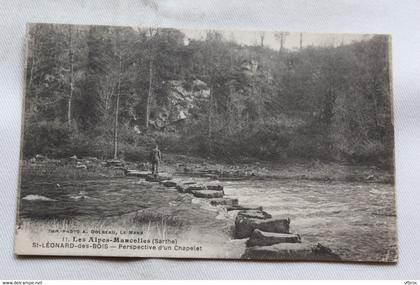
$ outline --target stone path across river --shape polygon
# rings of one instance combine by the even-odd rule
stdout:
[[[328,248],[320,244],[313,244],[302,242],[300,234],[289,233],[290,219],[287,217],[274,217],[270,214],[264,211],[262,207],[249,208],[240,206],[239,201],[235,199],[224,197],[224,185],[219,181],[215,180],[207,182],[197,182],[197,181],[179,178],[173,179],[172,175],[166,173],[162,173],[156,176],[145,171],[127,170],[125,175],[143,178],[147,181],[159,183],[167,187],[174,187],[181,193],[186,193],[194,196],[198,198],[207,200],[211,206],[224,207],[226,211],[236,211],[235,225],[233,231],[233,239],[247,239],[246,245],[247,247],[242,257],[245,259],[262,259],[293,260],[316,260],[335,261],[340,260],[340,257]]]

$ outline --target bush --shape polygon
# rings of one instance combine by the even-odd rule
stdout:
[[[23,146],[23,156],[26,158],[34,156],[37,154],[43,154],[52,157],[60,156],[62,151],[63,146],[69,144],[71,134],[68,129],[67,125],[66,125],[56,119],[55,121],[41,121],[37,123],[30,123],[25,125],[24,133]]]
[[[160,149],[166,152],[174,153],[178,153],[182,154],[189,153],[191,145],[180,135],[175,133],[170,133],[163,132],[161,133],[156,133],[155,139],[156,143],[160,146]]]
[[[333,159],[334,155],[330,147],[331,143],[328,138],[328,135],[322,133],[319,129],[317,131],[316,127],[311,125],[302,127],[296,130],[291,140],[287,151],[291,157],[302,159],[312,159],[329,160]]]
[[[143,147],[136,147],[132,145],[124,143],[120,144],[119,151],[119,156],[125,160],[127,161],[138,162],[144,162],[148,161],[148,157],[149,153],[148,149]]]

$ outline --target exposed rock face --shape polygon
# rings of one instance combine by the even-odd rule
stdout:
[[[211,190],[195,190],[191,192],[195,197],[202,198],[223,198],[224,194],[223,191]]]
[[[247,78],[249,78],[253,76],[257,73],[258,67],[258,62],[255,60],[243,60],[240,67],[241,69],[241,73]]]
[[[222,205],[225,206],[229,206],[233,207],[238,205],[238,199],[226,198],[215,198],[210,200],[210,204],[214,206]]]
[[[262,210],[250,209],[252,210],[241,210],[239,213],[238,211],[238,215],[249,218],[262,219],[267,219],[272,218],[272,215]]]
[[[320,244],[315,245],[308,243],[278,243],[273,245],[267,246],[259,246],[249,247],[242,256],[241,258],[248,259],[263,259],[268,260],[272,259],[289,260],[294,260],[331,261],[335,261],[340,260],[340,257],[332,252],[329,248],[325,247]]]
[[[200,80],[195,80],[191,82],[174,80],[170,80],[165,82],[166,100],[166,104],[162,104],[155,112],[155,116],[151,119],[150,124],[159,129],[167,126],[174,125],[187,119],[190,115],[190,110],[194,108],[198,103],[208,99],[210,94],[210,90],[206,83]]]
[[[238,215],[235,221],[235,225],[234,238],[239,239],[250,237],[250,236],[255,229],[260,229],[258,230],[277,233],[289,233],[290,219],[280,218],[259,219],[257,218],[249,218],[242,215]]]
[[[247,247],[258,246],[268,246],[279,243],[300,243],[301,239],[299,235],[298,234],[278,233],[266,232],[256,229],[252,232],[252,233],[248,241],[247,242]]]

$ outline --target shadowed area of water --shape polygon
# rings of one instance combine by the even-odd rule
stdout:
[[[67,219],[82,218],[95,219],[107,217],[116,217],[141,210],[149,210],[153,213],[176,217],[188,224],[200,224],[204,218],[209,219],[209,224],[215,220],[208,218],[217,215],[201,208],[200,205],[192,204],[190,195],[180,193],[174,188],[168,188],[156,183],[152,183],[136,178],[116,178],[87,180],[57,181],[34,181],[22,183],[21,188],[20,217],[24,218],[39,219]],[[44,201],[38,197],[46,197],[54,201]],[[25,197],[34,197],[34,200],[26,200]]]
[[[148,208],[153,205],[172,202],[176,204],[179,199],[184,199],[175,192],[171,195],[164,187],[159,187],[146,182],[138,182],[138,179],[122,178],[114,179],[81,180],[65,181],[55,181],[41,182],[43,181],[21,183],[21,198],[30,195],[36,195],[56,200],[52,202],[46,201],[31,201],[21,200],[21,206],[20,213],[22,217],[41,218],[55,218],[59,219],[66,218],[71,218],[83,216],[96,217],[101,217],[116,216]],[[160,192],[166,195],[155,195]],[[152,189],[155,193],[148,191]]]
[[[387,260],[396,256],[396,217],[394,187],[389,184],[361,183],[300,181],[278,180],[271,180],[267,181],[245,181],[225,182],[225,195],[238,199],[243,206],[263,206],[266,211],[274,215],[287,216],[291,218],[291,231],[301,234],[303,239],[313,242],[319,242],[331,248],[344,259],[353,260]]]
[[[216,246],[225,245],[226,250],[221,251],[228,257],[234,246],[224,244],[229,241],[231,221],[224,219],[217,219],[218,212],[214,209],[210,210],[199,203],[194,202],[192,195],[180,193],[173,187],[165,187],[157,183],[147,182],[138,178],[125,177],[87,180],[47,181],[27,181],[21,184],[20,217],[36,221],[47,226],[51,220],[65,220],[94,222],[101,221],[106,218],[116,222],[115,226],[119,225],[137,230],[145,223],[160,223],[163,216],[173,226],[165,229],[172,232],[166,232],[173,237],[179,234],[185,239],[205,240],[207,246]],[[133,224],[128,223],[127,216],[122,216],[131,213],[139,217]],[[235,256],[240,257],[239,252]]]

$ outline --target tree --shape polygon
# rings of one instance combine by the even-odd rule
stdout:
[[[302,50],[303,46],[303,33],[300,33],[300,50]]]
[[[279,52],[280,54],[283,53],[284,49],[285,41],[286,43],[286,37],[291,33],[287,32],[276,32],[274,35],[277,40],[279,41],[280,45]]]
[[[260,42],[262,49],[264,46],[264,44],[265,32],[259,32]]]
[[[184,33],[175,29],[137,29],[100,26],[35,25],[29,30],[26,78],[27,84],[25,127],[25,147],[35,142],[24,155],[46,149],[45,144],[59,150],[60,144],[77,145],[82,139],[80,154],[85,155],[99,148],[96,143],[102,141],[100,156],[118,158],[127,149],[141,141],[148,145],[153,139],[169,136],[173,150],[187,149],[195,154],[222,156],[233,160],[242,156],[255,156],[273,159],[287,155],[297,158],[360,161],[367,157],[378,160],[385,153],[392,154],[392,128],[387,39],[379,36],[369,37],[362,41],[335,47],[303,47],[303,35],[300,33],[300,49],[285,52],[287,33],[276,33],[275,37],[279,42],[279,51],[264,45],[267,34],[257,33],[257,42],[252,46],[239,45],[232,35],[228,41],[219,32],[209,31],[205,40],[190,39],[184,43]],[[162,130],[155,124],[171,106],[173,96],[188,97],[186,93],[195,95],[204,90],[208,97],[195,100],[192,95],[185,104],[193,106],[184,123]]]
[[[74,26],[69,26],[69,46],[68,50],[69,54],[69,84],[70,89],[68,99],[68,111],[67,115],[68,127],[70,131],[72,124],[72,101],[74,90],[74,59],[73,38],[73,32]],[[76,32],[77,34],[77,29]]]
[[[119,118],[119,109],[120,103],[121,87],[122,67],[122,53],[120,49],[118,57],[119,61],[118,85],[117,86],[117,95],[115,113],[114,137],[114,159],[118,159],[118,138]]]
[[[156,55],[155,39],[158,35],[158,31],[159,30],[150,28],[148,31],[149,50],[148,53],[148,79],[149,77],[148,84],[148,88],[146,104],[146,119],[145,124],[146,128],[149,128],[150,117],[151,107],[153,92],[153,63],[155,59]]]

